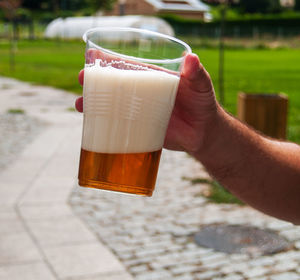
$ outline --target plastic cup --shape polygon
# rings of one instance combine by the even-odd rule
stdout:
[[[83,94],[83,126],[82,141],[79,171],[79,186],[150,196],[151,196],[155,186],[161,153],[168,124],[174,106],[180,75],[180,71],[185,55],[191,52],[190,47],[185,43],[175,38],[158,33],[141,29],[127,28],[97,28],[86,31],[83,38],[86,43]]]

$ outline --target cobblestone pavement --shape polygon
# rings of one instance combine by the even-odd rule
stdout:
[[[192,279],[235,280],[243,279],[260,280],[289,280],[300,279],[300,228],[288,223],[264,215],[246,206],[226,205],[209,203],[203,196],[199,195],[203,189],[203,185],[192,185],[183,177],[194,177],[203,178],[208,176],[199,164],[186,154],[177,152],[164,151],[161,163],[157,185],[154,195],[150,198],[126,195],[90,189],[75,188],[70,198],[70,202],[74,210],[118,257],[137,280],[156,280],[161,279],[188,280]],[[252,256],[240,254],[228,254],[217,252],[207,248],[199,247],[194,243],[193,236],[203,225],[216,223],[241,224],[252,225],[260,228],[274,230],[292,242],[294,246],[291,250],[268,256]]]

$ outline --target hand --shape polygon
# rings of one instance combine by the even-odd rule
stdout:
[[[175,104],[168,127],[163,148],[174,150],[184,150],[189,153],[194,153],[198,151],[202,148],[204,142],[204,138],[212,125],[217,114],[218,108],[218,103],[216,102],[213,85],[209,75],[200,62],[196,54],[189,54],[185,59],[184,66],[182,72]],[[83,109],[83,99],[81,97],[76,100],[75,108],[81,113]],[[84,73],[82,69],[79,74],[79,82],[82,86]]]

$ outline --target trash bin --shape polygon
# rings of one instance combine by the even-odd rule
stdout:
[[[287,118],[288,106],[288,97],[284,94],[280,93],[276,94],[259,94],[239,92],[238,97],[238,119],[264,134],[273,138],[282,139],[286,139]]]

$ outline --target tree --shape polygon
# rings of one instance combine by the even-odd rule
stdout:
[[[101,9],[110,9],[116,0],[40,0],[42,1],[36,0],[24,0],[23,5],[23,7],[33,10],[40,10],[56,12],[59,10],[77,11],[83,9],[87,8],[91,8],[93,11],[97,11]]]
[[[0,3],[0,7],[4,12],[6,18],[10,20],[12,20],[16,18],[18,8],[21,6],[22,1],[20,0],[1,0]]]
[[[22,3],[22,0],[1,0],[0,3],[0,7],[3,11],[6,18],[12,23],[13,27],[13,34],[10,38],[10,69],[14,71],[15,65],[15,49],[16,41],[18,38],[17,14],[17,12],[20,7]]]
[[[281,10],[281,6],[279,0],[240,0],[239,5],[238,5],[243,13],[275,13],[280,11]]]
[[[295,4],[294,9],[298,11],[300,11],[300,0],[295,0]]]

